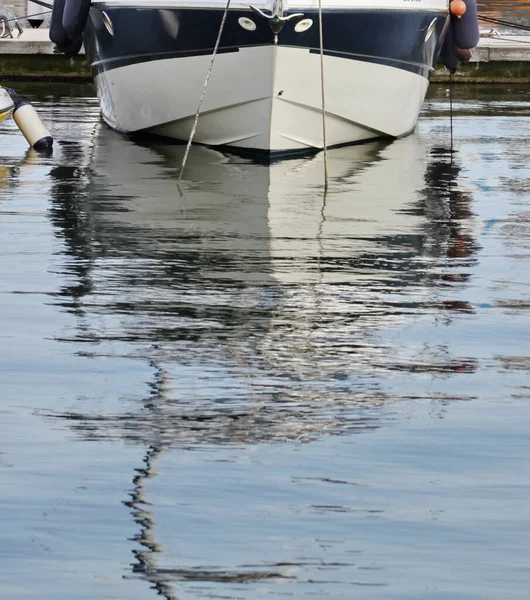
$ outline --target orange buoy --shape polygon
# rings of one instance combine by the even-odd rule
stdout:
[[[452,0],[450,4],[450,11],[452,15],[458,18],[460,18],[465,14],[467,7],[464,1],[465,0]]]

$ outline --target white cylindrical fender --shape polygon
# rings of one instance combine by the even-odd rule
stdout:
[[[53,145],[53,139],[48,131],[41,121],[33,106],[29,104],[24,103],[18,106],[13,114],[14,120],[31,147],[38,150],[49,148]]]

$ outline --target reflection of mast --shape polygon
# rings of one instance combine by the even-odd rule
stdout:
[[[131,500],[123,503],[132,509],[133,518],[140,528],[139,534],[135,535],[133,539],[139,543],[143,548],[133,550],[136,561],[132,566],[133,573],[138,574],[144,579],[152,583],[159,594],[168,600],[178,600],[169,582],[162,580],[158,577],[159,569],[155,556],[163,551],[157,543],[154,535],[155,521],[151,512],[144,507],[150,505],[145,499],[145,481],[153,476],[153,462],[163,450],[157,446],[153,445],[148,447],[143,461],[146,466],[136,470],[138,474],[133,477],[133,489],[130,493]]]
[[[169,600],[178,600],[170,583],[159,576],[160,570],[157,563],[156,555],[164,552],[156,541],[154,531],[156,524],[151,511],[147,510],[149,503],[145,498],[145,484],[147,480],[155,476],[153,464],[155,460],[164,450],[161,443],[152,443],[148,447],[143,460],[145,466],[135,470],[137,474],[133,477],[133,490],[129,493],[131,500],[123,502],[125,505],[131,508],[134,521],[139,525],[140,532],[132,538],[141,545],[143,549],[132,549],[136,562],[132,564],[132,571],[153,584],[153,588],[157,590],[158,594]],[[152,385],[153,391],[145,407],[154,412],[158,412],[161,406],[160,401],[164,399],[164,384],[166,375],[165,370],[153,361],[149,361],[155,369],[155,381]]]

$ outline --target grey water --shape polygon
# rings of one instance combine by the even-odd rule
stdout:
[[[454,147],[451,153],[448,88],[432,86],[415,133],[405,139],[329,151],[329,193],[324,195],[322,154],[267,165],[199,146],[192,149],[179,193],[176,183],[184,147],[123,137],[102,125],[92,88],[18,85],[56,137],[54,153],[44,157],[31,152],[12,121],[0,130],[0,597],[12,600],[284,598],[403,600],[511,600],[528,598],[530,546],[530,274],[530,88],[457,86],[454,91]]]

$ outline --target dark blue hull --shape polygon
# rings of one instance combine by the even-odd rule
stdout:
[[[222,8],[133,8],[98,5],[101,9],[92,7],[85,35],[86,50],[95,75],[102,72],[141,62],[211,54],[218,34],[223,12]],[[444,29],[448,16],[447,12],[399,10],[328,10],[323,11],[324,52],[327,54],[386,65],[428,77],[436,64],[441,47]],[[274,36],[267,20],[249,10],[229,9],[218,53],[232,53],[244,48],[274,44]],[[299,33],[295,31],[295,25],[301,18],[286,22],[277,38],[278,46],[305,48],[309,52],[319,52],[318,12],[314,10],[303,10],[304,19],[313,19],[313,25],[306,31]],[[241,18],[251,19],[257,28],[253,31],[245,30],[239,23]]]

